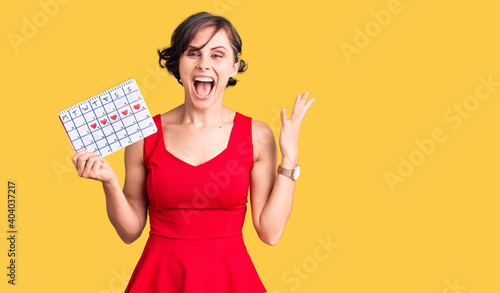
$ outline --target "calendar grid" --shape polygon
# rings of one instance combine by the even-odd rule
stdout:
[[[94,152],[103,157],[146,137],[156,132],[157,128],[137,85],[134,79],[130,79],[114,87],[63,110],[58,115],[67,136],[75,152],[84,149]],[[120,95],[120,88],[123,95]]]
[[[127,100],[127,104],[128,106],[129,102],[127,98],[123,89],[122,87],[123,94],[124,92],[125,97]],[[127,136],[130,135],[128,132],[127,128],[125,126],[125,131],[127,134]],[[121,107],[123,108],[126,106]],[[122,122],[123,124],[123,119]]]
[[[93,135],[91,130],[90,133],[90,134],[92,137],[93,142],[96,143],[95,137]],[[86,123],[88,124],[88,122],[86,120],[85,115],[82,114],[82,116]],[[95,112],[93,108],[92,107],[91,103],[89,103],[90,105],[91,110],[92,108],[92,113],[93,111],[95,116]],[[80,109],[81,113],[83,113],[82,108],[81,110],[81,105],[82,104],[78,105]],[[91,144],[87,145],[84,144],[84,147],[86,147],[90,145]],[[99,154],[101,155],[101,153],[99,150]]]
[[[113,98],[113,94],[112,96],[110,92],[109,95],[111,98],[111,102],[109,103],[113,103],[113,106],[114,104],[116,110],[118,113],[118,115],[120,115],[119,112],[120,114],[120,109],[116,104],[114,99]],[[117,135],[118,143],[119,145],[120,143],[120,147],[125,147],[122,143],[119,137]],[[124,125],[122,120],[120,118],[120,122],[122,125],[124,129],[125,127],[125,125]],[[118,131],[115,130],[117,133],[119,130]]]
[[[95,112],[95,108],[92,107],[92,110],[94,114],[95,115],[98,122],[100,121],[98,116]],[[104,138],[106,141],[106,145],[109,145],[109,142],[107,136],[104,136]],[[102,98],[99,97],[100,102],[103,108],[105,104],[103,103]],[[98,139],[97,141],[93,136],[94,143],[98,144]],[[107,115],[107,113],[105,113],[106,117],[106,118],[110,119],[109,118]],[[99,154],[102,155],[101,151],[99,149]],[[102,128],[104,127],[100,126],[102,130]]]
[[[113,105],[118,112],[118,107],[116,105],[114,99],[113,101],[113,97],[109,91],[108,93],[109,97],[111,100],[110,104],[111,103],[113,103]],[[112,128],[113,126],[113,130],[116,132],[114,133],[118,132],[115,128],[115,127],[112,122],[111,125]],[[119,147],[123,147],[121,142],[119,138],[118,140],[118,144],[121,146]],[[123,126],[123,123],[122,124]]]
[[[75,126],[76,131],[78,135],[78,137],[81,137],[81,135],[78,129],[78,127],[76,127],[73,120],[71,121],[73,125],[74,126]],[[72,147],[73,145],[74,149],[76,149],[73,144],[73,141],[71,141],[72,143]]]
[[[124,92],[125,97],[127,100],[129,105],[130,105],[130,101],[124,89],[122,87],[123,94]],[[132,116],[133,114],[135,119],[136,118],[137,121],[137,118],[135,114],[135,113],[132,112]],[[139,131],[141,132],[141,135],[143,135],[142,131],[139,127]]]

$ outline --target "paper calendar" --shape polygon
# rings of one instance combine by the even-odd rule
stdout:
[[[84,149],[94,152],[103,157],[112,153],[150,135],[156,132],[157,128],[142,96],[135,80],[130,79],[116,86],[68,108],[58,113],[58,115],[75,152]]]

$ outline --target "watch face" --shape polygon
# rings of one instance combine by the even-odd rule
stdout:
[[[300,166],[297,166],[294,173],[294,180],[298,179],[298,178],[300,174]]]

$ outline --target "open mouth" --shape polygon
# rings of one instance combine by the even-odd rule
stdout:
[[[215,87],[214,85],[214,81],[209,78],[195,78],[193,81],[193,85],[196,96],[201,99],[206,99],[211,96],[212,93]]]

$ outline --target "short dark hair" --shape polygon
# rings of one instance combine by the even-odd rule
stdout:
[[[238,72],[244,72],[247,68],[248,64],[243,60],[239,58],[242,50],[242,42],[238,33],[232,24],[225,18],[221,16],[216,16],[206,12],[199,12],[188,17],[175,29],[171,37],[171,46],[162,50],[158,49],[159,61],[160,68],[166,68],[169,73],[173,75],[181,85],[179,66],[179,59],[188,47],[190,43],[200,29],[210,26],[216,27],[210,38],[205,44],[201,46],[198,50],[204,47],[220,29],[224,29],[232,47],[234,58],[234,63],[240,60]],[[238,80],[230,77],[226,86],[235,86]]]

